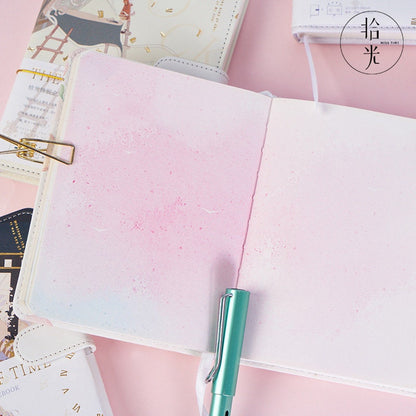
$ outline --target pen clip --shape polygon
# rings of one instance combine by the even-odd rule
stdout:
[[[225,307],[225,303],[227,299],[233,296],[231,293],[227,293],[221,296],[219,304],[218,323],[216,338],[215,354],[215,358],[214,365],[205,379],[205,383],[211,382],[217,373],[219,369],[221,363],[223,346],[224,337]]]
[[[64,164],[69,165],[73,163],[75,149],[74,145],[67,143],[53,141],[33,138],[23,138],[18,141],[1,134],[0,133],[0,138],[18,147],[16,149],[4,151],[0,152],[0,154],[5,154],[16,153],[18,157],[36,162],[37,163],[43,163],[43,161],[37,160],[33,158],[33,154],[37,153],[41,155],[55,160]],[[70,148],[70,156],[66,159],[58,157],[52,154],[48,150],[48,146],[51,145],[64,146]],[[35,147],[37,143],[43,143],[48,145],[46,149],[40,149]]]

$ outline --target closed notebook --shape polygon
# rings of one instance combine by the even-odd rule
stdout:
[[[87,53],[77,58],[70,77],[58,138],[76,145],[74,165],[69,166],[48,162],[41,182],[15,302],[20,317],[38,316],[56,325],[108,337],[190,353],[213,350],[219,294],[227,287],[236,286],[252,291],[243,354],[243,363],[410,395],[416,394],[416,358],[413,352],[416,323],[410,317],[415,312],[416,296],[414,247],[416,240],[416,164],[416,120],[344,107],[287,99],[275,98],[99,54]]]
[[[86,348],[53,361],[45,363],[27,363],[16,357],[0,362],[0,415],[5,416],[29,416],[35,414],[43,414],[61,416],[72,414],[87,414],[112,416],[112,411],[108,402],[97,364],[94,355],[89,348]]]
[[[74,56],[87,49],[153,65],[168,66],[182,72],[191,71],[225,81],[227,71],[249,0],[168,0],[148,1],[140,0],[132,2],[127,0],[66,0],[56,1],[44,0],[25,54],[25,58],[17,69],[18,74],[4,113],[0,120],[0,133],[18,141],[29,138],[48,140],[56,134],[56,122],[59,117],[67,74]],[[0,139],[0,175],[37,184],[42,168],[43,156],[23,149]],[[31,145],[42,149],[42,144],[30,140]]]
[[[402,0],[396,3],[386,0],[343,0],[327,1],[317,0],[311,3],[300,0],[294,0],[292,11],[292,32],[295,38],[301,42],[326,43],[339,44],[341,40],[343,44],[368,44],[370,36],[366,36],[366,31],[373,31],[374,41],[381,40],[377,44],[383,51],[383,45],[402,45],[403,43],[411,45],[416,43],[416,21],[414,9],[414,4],[412,0]]]
[[[227,70],[249,0],[208,0],[204,1],[194,0],[140,0],[136,1],[126,0],[85,0],[52,2],[44,0],[31,37],[26,57],[42,61],[63,65],[82,49],[88,48],[114,56],[121,56],[125,58],[153,65],[160,59],[168,56],[187,59]]]

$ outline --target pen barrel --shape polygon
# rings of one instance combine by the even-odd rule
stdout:
[[[232,402],[233,396],[230,396],[218,394],[213,394],[211,403],[210,412],[209,416],[231,416],[231,412]]]
[[[244,336],[249,298],[249,292],[241,289],[227,289],[225,294],[232,294],[225,303],[224,311],[223,347],[222,349],[221,360],[217,375],[213,380],[212,393],[227,396],[234,396],[236,388],[240,360]]]

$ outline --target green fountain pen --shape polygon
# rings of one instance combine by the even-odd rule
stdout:
[[[210,416],[230,416],[233,396],[235,395],[240,360],[245,328],[249,298],[249,292],[244,290],[236,289],[227,289],[220,301],[216,347],[216,355],[214,367],[206,378],[206,382],[213,381],[212,388],[212,395],[210,411]]]

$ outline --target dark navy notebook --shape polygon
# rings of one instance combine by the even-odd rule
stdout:
[[[33,210],[29,207],[0,217],[0,361],[13,356],[12,344],[14,339],[18,332],[19,322],[17,317],[13,312],[13,300],[24,252]]]

